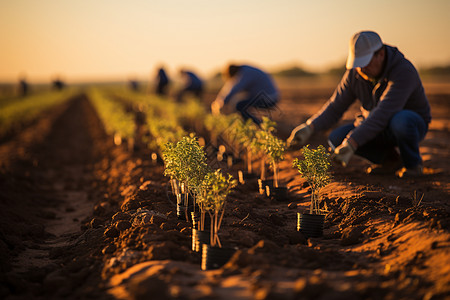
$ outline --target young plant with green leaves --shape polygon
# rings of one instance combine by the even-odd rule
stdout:
[[[232,128],[235,138],[239,144],[240,144],[245,148],[246,152],[246,161],[247,171],[250,175],[253,172],[252,167],[252,151],[253,151],[252,147],[255,141],[256,136],[255,135],[258,129],[257,125],[250,119],[244,122],[240,118],[234,121]]]
[[[263,121],[261,124],[261,129],[255,132],[255,139],[253,140],[252,147],[253,151],[262,155],[261,164],[261,171],[260,180],[266,180],[266,174],[267,144],[269,140],[269,136],[273,136],[276,130],[276,122],[273,121],[266,117],[263,117]]]
[[[329,170],[331,165],[331,159],[324,146],[320,145],[315,149],[309,149],[309,145],[302,147],[303,160],[296,158],[293,162],[293,167],[296,167],[301,175],[306,179],[311,188],[311,197],[310,214],[320,214],[325,212],[319,208],[320,200],[319,194],[321,189],[329,184],[331,181],[332,176]]]
[[[211,216],[211,238],[210,243],[212,247],[217,246],[222,247],[218,234],[221,226],[225,210],[226,198],[233,188],[237,185],[237,181],[233,179],[229,173],[227,177],[223,175],[220,169],[218,169],[213,172],[209,172],[205,177],[203,181],[203,192],[201,197],[199,197],[199,201],[204,209]],[[204,213],[203,215],[203,221],[204,219]]]
[[[265,152],[273,169],[274,174],[274,187],[279,188],[278,181],[278,166],[279,162],[283,160],[286,147],[286,143],[282,140],[278,138],[271,133],[267,133],[266,135],[265,148]]]
[[[18,129],[19,129],[25,124],[27,124],[38,118],[44,111],[63,103],[68,100],[78,92],[78,89],[69,89],[62,91],[55,91],[45,92],[34,95],[30,95],[19,99],[13,98],[7,100],[3,99],[0,103],[0,136],[2,136],[9,132],[13,132]]]
[[[188,198],[188,194],[191,194],[195,200],[200,193],[203,180],[209,169],[208,165],[206,163],[206,156],[202,146],[199,145],[198,140],[195,136],[186,136],[176,143],[167,143],[163,152],[163,157],[165,165],[164,175],[171,178],[172,187],[177,195],[177,203],[183,202],[186,209],[189,203]]]
[[[119,88],[121,89],[110,89],[109,93],[133,106],[135,110],[145,115],[145,126],[151,136],[146,135],[142,137],[142,142],[146,144],[152,150],[157,152],[161,155],[167,142],[176,143],[188,134],[183,129],[183,125],[190,124],[186,127],[196,128],[193,124],[203,123],[205,110],[198,101],[194,102],[194,100],[185,102],[181,104],[153,94],[136,93],[127,89]]]
[[[127,112],[124,105],[113,98],[107,95],[103,92],[97,89],[91,89],[88,93],[88,97],[91,101],[101,120],[107,133],[113,137],[116,145],[121,145],[122,139],[126,139],[129,143],[129,146],[134,143],[134,137],[136,130],[135,116],[132,112]]]

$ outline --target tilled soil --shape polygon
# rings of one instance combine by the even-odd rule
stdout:
[[[131,153],[126,145],[114,146],[111,137],[106,136],[95,112],[85,95],[70,99],[65,106],[47,112],[46,116],[16,136],[0,144],[0,250],[0,296],[9,299],[310,299],[444,299],[450,295],[450,265],[449,153],[448,94],[435,94],[429,96],[437,111],[429,133],[421,148],[428,174],[422,178],[400,179],[393,176],[369,176],[362,172],[367,162],[354,158],[348,168],[333,167],[334,180],[323,192],[329,211],[325,221],[324,237],[307,239],[296,230],[297,214],[309,206],[309,187],[290,164],[300,151],[290,151],[281,166],[280,180],[289,188],[289,201],[280,202],[259,194],[256,179],[250,179],[236,188],[230,195],[220,237],[223,243],[238,249],[228,264],[218,270],[204,271],[200,269],[201,254],[191,250],[192,223],[177,218],[174,199],[160,161],[153,162],[149,151],[138,144]],[[317,95],[300,102],[295,94],[286,93],[286,99],[280,106],[279,124],[282,137],[320,106]],[[325,144],[327,137],[324,133],[311,139],[311,145]],[[242,165],[238,163],[232,167],[220,166],[235,176]]]

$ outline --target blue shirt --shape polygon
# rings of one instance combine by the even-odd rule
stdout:
[[[253,98],[263,93],[274,102],[277,102],[279,97],[279,92],[271,76],[261,70],[251,66],[245,65],[241,65],[235,77],[230,80],[234,83],[227,82],[219,93],[219,98],[222,97],[225,104],[229,102],[234,95],[241,92],[246,92],[249,99]]]
[[[158,72],[158,77],[157,75],[158,81],[158,82],[160,85],[164,85],[168,84],[169,80],[165,71],[163,70],[165,69],[160,68]]]
[[[186,88],[193,89],[201,89],[203,84],[202,80],[196,75],[193,73],[189,71],[187,71],[186,70],[185,75],[188,76],[189,80]]]

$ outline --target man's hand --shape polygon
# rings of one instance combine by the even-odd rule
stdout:
[[[311,136],[313,134],[313,130],[309,124],[308,126],[305,122],[292,130],[291,134],[287,141],[287,146],[290,148],[297,147],[305,145],[307,141]]]
[[[356,150],[348,141],[347,139],[342,142],[342,144],[335,149],[333,155],[332,154],[332,159],[342,165],[342,166],[346,167],[350,159],[354,154]]]
[[[224,104],[223,100],[219,99],[216,99],[216,100],[212,102],[211,107],[211,111],[213,115],[220,115],[221,111],[222,108]]]

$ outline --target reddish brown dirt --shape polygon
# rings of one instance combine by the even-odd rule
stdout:
[[[323,192],[330,213],[326,216],[324,238],[305,239],[296,229],[296,213],[308,206],[309,188],[291,165],[293,158],[299,156],[299,151],[290,151],[281,166],[281,181],[289,187],[290,199],[286,202],[277,202],[259,194],[254,179],[238,186],[229,197],[227,211],[221,231],[221,241],[239,249],[228,264],[219,270],[200,271],[200,254],[191,251],[191,223],[177,219],[168,181],[163,175],[163,165],[151,163],[149,151],[140,146],[131,154],[126,147],[113,147],[112,139],[106,136],[95,113],[86,98],[81,96],[50,112],[37,123],[0,145],[1,172],[0,177],[0,297],[8,299],[255,299],[444,299],[450,295],[449,172],[449,111],[450,89],[433,86],[427,89],[432,106],[434,119],[428,135],[421,148],[428,174],[418,179],[400,179],[393,176],[369,176],[364,173],[365,161],[354,158],[348,168],[333,166],[334,181]],[[333,90],[306,88],[285,89],[279,112],[273,116],[280,123],[280,136],[286,137],[290,130],[317,110]],[[315,136],[310,142],[313,147],[326,142],[326,132]],[[425,195],[420,205],[414,205],[414,190],[419,197]],[[234,175],[242,166],[238,164],[227,170]]]

